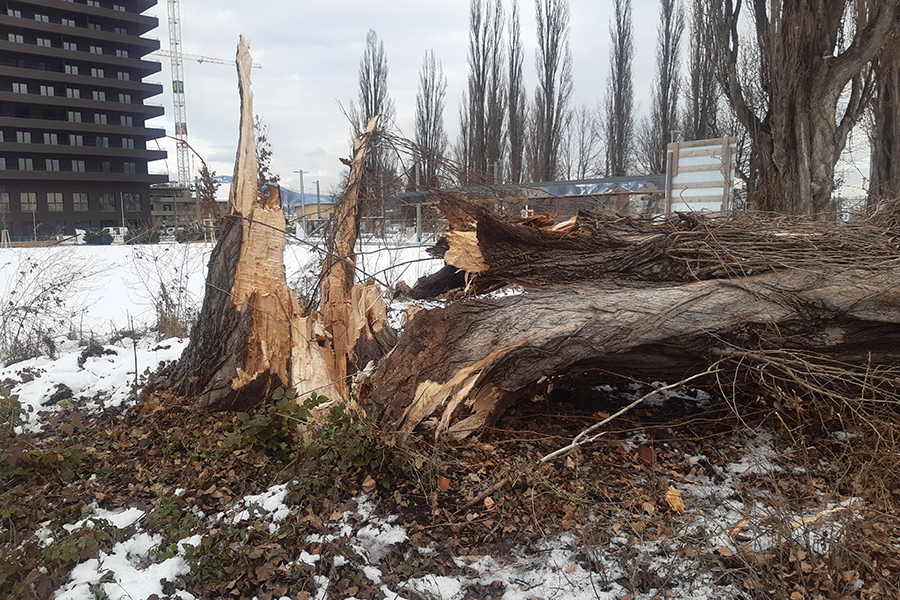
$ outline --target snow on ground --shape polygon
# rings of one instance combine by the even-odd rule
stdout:
[[[773,440],[766,432],[750,433],[739,459],[712,468],[704,456],[690,457],[692,463],[708,467],[690,480],[674,483],[688,509],[682,517],[683,529],[672,537],[647,540],[631,532],[614,530],[609,544],[590,546],[573,534],[547,536],[536,548],[516,548],[512,561],[490,556],[459,556],[454,562],[468,568],[469,577],[422,576],[392,588],[383,582],[380,563],[392,547],[409,539],[410,532],[393,517],[377,516],[372,499],[363,494],[355,499],[356,507],[328,525],[333,532],[310,543],[346,540],[361,559],[360,569],[380,587],[387,598],[427,597],[461,600],[468,586],[505,583],[504,599],[557,598],[612,600],[630,594],[616,580],[627,576],[626,569],[647,568],[666,577],[658,592],[664,597],[703,599],[742,597],[737,589],[717,584],[710,575],[699,574],[699,559],[677,552],[677,535],[692,535],[705,541],[707,551],[722,547],[736,553],[742,545],[759,551],[778,542],[766,523],[774,514],[762,498],[742,498],[735,489],[744,476],[778,473]],[[0,381],[9,380],[21,403],[30,409],[32,422],[69,401],[84,402],[87,408],[96,410],[128,403],[135,381],[162,364],[177,359],[188,342],[174,338],[160,342],[122,337],[87,354],[78,341],[120,331],[152,326],[161,290],[196,310],[202,298],[203,277],[211,246],[206,244],[184,245],[0,249],[0,301],[16,301],[17,286],[23,282],[22,264],[52,264],[68,260],[85,275],[60,297],[77,321],[67,324],[71,339],[59,338],[56,358],[38,357],[0,369]],[[201,535],[179,541],[176,556],[160,556],[160,538],[141,530],[142,511],[132,507],[114,513],[87,506],[82,519],[49,529],[46,522],[38,534],[44,546],[58,542],[53,536],[75,535],[81,527],[109,526],[132,529],[133,534],[96,559],[84,561],[72,571],[70,581],[55,592],[57,600],[94,599],[99,588],[111,599],[163,596],[161,581],[174,579],[190,568],[184,557],[190,546],[199,546]],[[208,525],[266,523],[273,532],[294,507],[284,504],[291,481],[237,501],[229,510],[206,517]],[[420,247],[380,249],[373,246],[361,253],[364,275],[391,284],[402,279],[410,284],[434,267]],[[858,499],[846,499],[809,514],[779,515],[816,550],[824,551],[841,530],[831,517],[841,511],[854,511]],[[318,256],[303,245],[289,245],[285,259],[289,282],[317,274]],[[295,560],[313,565],[320,556],[302,552]],[[317,599],[326,597],[328,579],[319,577]],[[678,396],[671,392],[652,401],[656,404]],[[71,390],[70,398],[53,399],[63,389]],[[621,561],[625,549],[633,558],[631,564]],[[41,278],[40,267],[24,277]],[[189,593],[179,592],[179,598],[194,598]]]

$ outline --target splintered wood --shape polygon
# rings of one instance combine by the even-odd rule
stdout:
[[[259,193],[250,74],[249,43],[242,37],[238,47],[237,62],[241,108],[240,135],[230,196],[232,209],[224,224],[223,233],[210,257],[204,303],[189,345],[172,374],[176,392],[195,399],[195,406],[204,409],[244,409],[263,403],[278,386],[297,388],[301,400],[307,392],[316,391],[335,400],[350,401],[350,377],[370,361],[380,358],[396,338],[387,323],[386,308],[377,285],[354,285],[356,270],[354,247],[359,226],[359,186],[378,118],[372,119],[361,139],[356,141],[349,186],[338,209],[335,240],[324,262],[321,293],[323,311],[306,315],[286,282],[284,263],[284,215],[276,186]]]
[[[433,248],[447,262],[437,286],[433,277],[415,287],[425,291],[478,290],[480,281],[517,283],[529,288],[521,294],[494,298],[467,297],[410,315],[403,338],[379,366],[367,409],[385,429],[409,432],[424,428],[438,438],[460,439],[493,422],[509,406],[547,393],[547,383],[587,373],[604,373],[641,381],[684,381],[696,378],[711,386],[720,377],[738,388],[756,389],[776,373],[771,365],[763,376],[753,356],[810,355],[822,358],[802,363],[814,370],[818,364],[856,365],[854,372],[871,373],[900,362],[900,244],[891,224],[812,225],[757,217],[708,221],[689,215],[663,222],[610,217],[585,212],[558,225],[544,215],[507,222],[481,207],[461,200],[443,205],[452,229]],[[778,384],[807,394],[800,384],[780,376]],[[725,351],[738,358],[722,362]],[[461,268],[469,274],[464,282],[457,272]]]

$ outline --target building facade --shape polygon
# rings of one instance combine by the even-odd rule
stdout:
[[[140,36],[157,27],[158,18],[140,14],[156,5],[156,0],[4,0],[0,6],[0,225],[13,241],[73,233],[78,229],[151,223],[150,184],[168,181],[167,175],[149,175],[148,162],[165,158],[165,151],[147,149],[147,142],[165,136],[165,130],[145,127],[146,120],[163,114],[163,107],[147,104],[145,100],[163,93],[162,85],[143,82],[144,78],[160,71],[162,65],[142,58],[159,48],[159,41]]]

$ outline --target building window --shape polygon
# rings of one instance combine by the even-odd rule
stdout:
[[[107,116],[106,114],[96,113],[94,116],[95,124],[103,124],[103,125],[107,124]]]
[[[133,194],[129,193],[124,193],[124,209],[129,212],[141,212],[141,194],[137,193]]]
[[[123,138],[122,141],[122,148],[129,149],[134,149],[134,139],[132,138]]]
[[[127,72],[123,72],[119,71],[121,72],[117,72],[117,77],[119,80],[128,81],[130,80],[130,74]]]
[[[18,43],[24,43],[24,40],[23,35],[19,34],[9,33],[8,36],[8,40],[9,42]]]
[[[77,43],[73,42],[68,42],[64,41],[62,45],[64,50],[68,50],[77,51]]]
[[[127,28],[123,27],[115,27],[114,29],[117,34],[127,35],[129,33],[128,32]]]
[[[78,75],[79,71],[78,66],[74,65],[65,65],[65,74]]]
[[[103,48],[99,46],[95,46],[91,45],[90,47],[89,45],[89,52],[93,54],[103,54]]]
[[[7,8],[7,15],[12,17],[21,18],[21,10],[11,9]]]
[[[130,94],[124,94],[120,93],[119,96],[119,102],[122,103],[130,104],[132,102],[132,98]]]
[[[95,7],[99,7],[101,6],[99,1],[95,0],[86,0],[87,7],[88,6]]]
[[[81,116],[81,112],[77,111],[68,111],[68,121],[70,122],[81,123],[82,121]]]
[[[89,201],[87,193],[73,193],[73,200],[74,210],[77,212],[88,212],[89,208]]]
[[[93,90],[93,99],[97,101],[105,101],[106,99],[105,91],[99,91],[95,90],[94,92]]]
[[[0,157],[0,170],[6,170],[6,159],[2,157]]]
[[[55,90],[53,86],[41,85],[40,88],[40,92],[42,96],[49,96],[51,97],[55,95]]]
[[[44,144],[49,145],[58,145],[58,137],[56,133],[49,133],[45,132],[43,135],[44,139]]]
[[[69,146],[83,146],[83,136],[79,134],[69,134]]]
[[[50,221],[49,226],[51,234],[55,236],[65,234],[66,225],[66,221]]]
[[[37,194],[34,192],[21,192],[20,195],[21,211],[35,211],[37,208],[37,199],[36,201]]]
[[[98,147],[109,148],[109,138],[106,136],[96,136],[95,141],[95,146]]]
[[[12,92],[16,93],[28,94],[27,87],[27,83],[13,82],[12,85]]]
[[[45,159],[45,171],[60,171],[60,164],[58,159]]]
[[[121,12],[125,12],[126,10],[124,6],[114,4],[113,6],[113,10]]]
[[[85,160],[72,160],[72,172],[85,172]]]
[[[41,22],[48,23],[50,22],[49,17],[49,16],[35,13],[37,14],[34,15],[34,19]]]
[[[111,171],[111,165],[110,161],[102,161],[101,164],[101,172],[106,173],[110,173]]]
[[[131,116],[122,115],[121,117],[120,115],[120,124],[123,126],[133,126],[133,117]]]
[[[99,211],[104,212],[113,212],[116,210],[115,203],[115,195],[112,193],[100,193],[98,198],[99,204]]]
[[[37,40],[37,45],[40,47],[52,47],[51,39],[38,37]]]
[[[62,18],[61,20],[61,24],[65,26],[75,27],[77,25],[76,24],[75,20],[71,19]]]
[[[17,139],[17,143],[30,144],[32,140],[30,132],[17,131],[16,134]]]
[[[102,30],[101,25],[98,23],[92,23],[88,22],[88,29],[98,31]]]
[[[103,78],[104,76],[104,70],[99,68],[92,68],[91,71],[91,76],[94,77]]]
[[[10,196],[8,192],[0,192],[0,213],[6,214],[10,212]]]
[[[80,89],[74,88],[66,88],[66,93],[68,98],[79,99],[80,99]]]
[[[136,163],[132,162],[125,162],[123,166],[124,166],[124,173],[129,174],[136,174]]]
[[[19,158],[18,161],[20,171],[33,171],[33,160],[30,158]]]
[[[122,58],[128,58],[129,54],[127,50],[117,49],[116,52],[116,56]]]
[[[63,198],[63,194],[59,192],[48,192],[47,195],[47,201],[48,211],[55,212],[60,212],[64,210]]]

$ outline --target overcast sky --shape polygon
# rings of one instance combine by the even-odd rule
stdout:
[[[396,106],[396,124],[405,136],[412,137],[418,75],[425,52],[433,48],[448,80],[444,123],[451,142],[458,136],[458,110],[467,75],[468,0],[384,0],[377,2],[342,0],[309,1],[285,0],[180,0],[183,53],[233,60],[239,35],[250,38],[252,59],[263,67],[252,71],[254,109],[268,126],[274,152],[273,170],[281,175],[283,184],[298,190],[300,177],[292,171],[304,170],[305,190],[315,192],[315,181],[319,179],[323,195],[337,183],[343,166],[337,158],[349,155],[349,123],[339,109],[357,98],[358,70],[368,29],[374,29],[384,43],[389,67],[388,88]],[[184,61],[189,142],[219,174],[231,174],[236,150],[239,110],[234,66]],[[574,103],[595,105],[605,89],[609,58],[609,25],[612,12],[612,0],[571,0],[571,41],[575,84]],[[635,40],[635,91],[642,110],[648,106],[658,7],[657,0],[633,0]],[[520,15],[525,52],[525,82],[531,94],[536,82],[534,63],[535,40],[534,7],[532,0],[520,0]],[[162,82],[164,93],[147,101],[165,105],[166,115],[148,122],[149,126],[164,127],[170,135],[174,129],[169,61],[161,57],[162,72],[147,79]],[[166,3],[160,0],[158,6],[146,13],[158,16],[161,26],[147,35],[159,38],[163,49],[169,48]],[[169,159],[151,163],[151,171],[177,174],[173,141],[159,140],[160,146],[169,151]],[[507,16],[511,0],[505,0]]]
[[[355,0],[180,0],[183,53],[233,60],[239,35],[250,39],[252,58],[263,67],[252,71],[254,110],[268,124],[273,152],[273,171],[281,175],[282,184],[299,191],[299,169],[305,171],[305,191],[315,193],[315,181],[319,179],[323,195],[332,191],[344,167],[338,159],[349,154],[350,125],[340,109],[357,98],[359,64],[368,30],[373,28],[384,43],[389,68],[388,87],[396,106],[396,124],[402,134],[412,138],[418,76],[425,52],[433,48],[448,80],[444,126],[451,142],[457,138],[459,107],[467,76],[468,0],[383,0],[374,3]],[[237,143],[239,104],[234,66],[184,61],[189,141],[219,175],[231,175]],[[571,26],[569,38],[573,55],[575,89],[573,103],[595,106],[604,93],[609,67],[609,26],[612,15],[612,0],[570,0]],[[635,101],[641,116],[649,108],[658,15],[658,0],[632,0],[635,49],[634,70]],[[531,96],[536,82],[534,59],[535,47],[534,0],[520,0],[520,17],[525,53],[525,82]],[[174,132],[169,60],[161,57],[162,72],[147,79],[163,83],[164,93],[147,101],[165,105],[166,114],[147,123]],[[837,165],[850,187],[843,192],[855,196],[868,169],[864,136],[857,136],[856,166]],[[163,49],[169,49],[166,2],[162,0],[146,14],[157,15],[161,26],[147,35],[159,38]],[[174,181],[177,173],[174,142],[165,138],[158,143],[169,152],[168,160],[151,163],[151,172],[168,172]],[[504,0],[507,17],[511,0]]]

